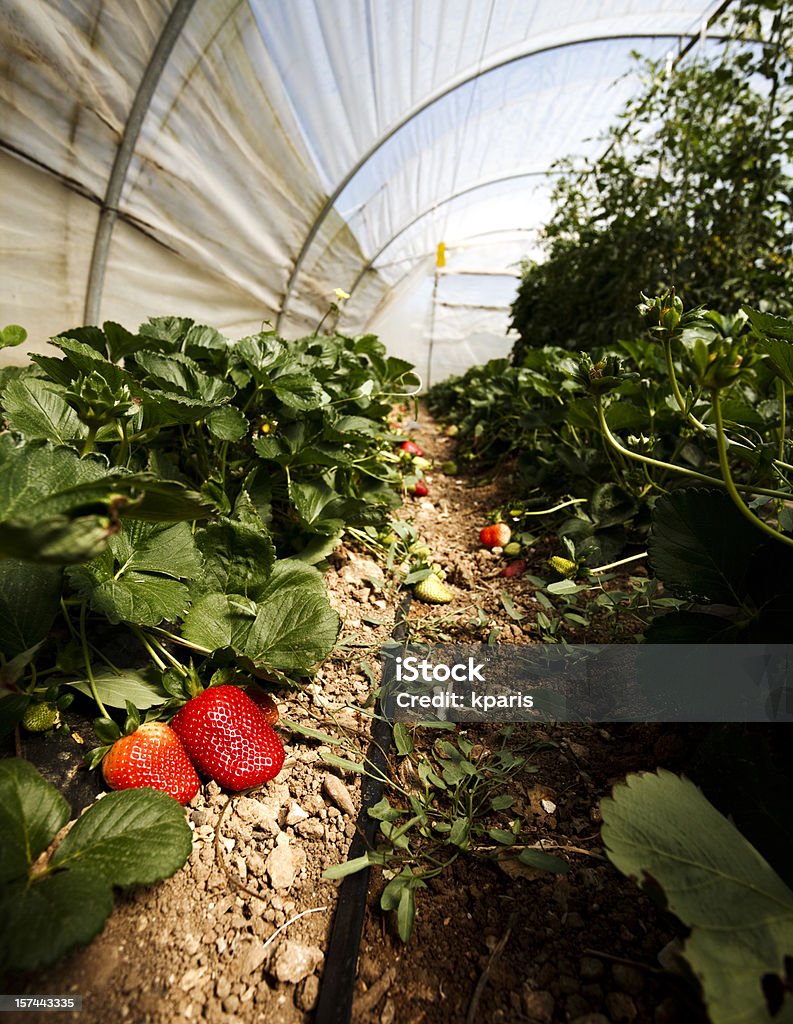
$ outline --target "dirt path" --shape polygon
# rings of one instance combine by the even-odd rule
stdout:
[[[598,799],[625,771],[656,766],[658,733],[648,729],[605,730],[594,726],[533,731],[532,741],[548,741],[530,760],[530,770],[515,779],[516,806],[533,821],[538,835],[569,854],[572,871],[562,878],[529,870],[512,877],[493,864],[461,859],[420,894],[414,938],[404,947],[376,903],[384,881],[375,875],[360,964],[355,1017],[358,1024],[463,1024],[484,973],[475,1021],[665,1022],[680,1019],[673,993],[661,986],[655,971],[657,953],[673,934],[671,927],[604,860],[598,837]],[[259,791],[230,800],[211,783],[188,808],[195,844],[188,865],[171,880],[152,888],[120,895],[104,932],[90,945],[27,983],[26,991],[84,995],[83,1024],[114,1020],[158,1024],[192,1020],[220,1024],[250,1024],[254,1021],[309,1022],[316,1003],[338,884],[321,880],[322,870],[345,859],[358,811],[358,779],[323,764],[323,744],[283,731],[288,757],[279,779]],[[475,489],[438,471],[430,476],[430,495],[404,508],[447,571],[454,601],[440,609],[414,602],[409,615],[410,637],[427,641],[451,639],[524,643],[536,640],[537,589],[525,579],[502,580],[495,555],[478,548],[477,535],[486,511],[510,497],[509,479]],[[331,599],[344,621],[340,647],[309,686],[281,701],[283,715],[363,746],[377,672],[377,651],[393,630],[396,595],[380,568],[366,553],[341,547],[327,576]],[[425,417],[416,438],[437,461],[448,458],[453,444]],[[550,550],[542,540],[534,548],[537,565],[543,564]],[[33,1021],[33,1015],[9,1015],[8,1020]],[[568,639],[581,639],[571,623]],[[508,590],[510,614],[501,595]]]

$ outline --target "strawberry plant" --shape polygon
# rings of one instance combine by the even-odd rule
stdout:
[[[162,317],[150,320],[134,334],[113,323],[70,330],[52,340],[56,354],[34,356],[32,366],[0,370],[0,409],[6,429],[0,436],[0,651],[4,660],[1,708],[7,729],[22,719],[29,703],[77,692],[91,696],[105,720],[129,701],[153,718],[193,693],[185,683],[193,669],[178,652],[195,662],[201,683],[244,682],[253,675],[273,684],[309,675],[334,645],[339,620],[328,602],[319,569],[346,527],[384,524],[398,500],[399,474],[386,421],[393,399],[412,378],[410,364],[388,357],[376,338],[315,337],[287,343],[268,331],[232,344],[213,329],[182,318]],[[117,739],[109,725],[101,739]]]

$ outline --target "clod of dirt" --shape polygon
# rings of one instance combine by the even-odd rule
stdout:
[[[276,956],[273,968],[273,972],[279,981],[296,984],[314,972],[324,959],[324,953],[316,946],[303,944],[296,941],[287,941],[280,948]]]
[[[324,791],[330,799],[343,813],[353,817],[355,816],[355,806],[349,793],[345,785],[334,775],[329,774],[325,776],[323,784]]]

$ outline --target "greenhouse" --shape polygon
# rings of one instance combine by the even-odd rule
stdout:
[[[0,1005],[15,1020],[49,1020],[55,1010],[85,1021],[361,1024],[793,1022],[793,762],[790,743],[793,580],[793,219],[793,4],[786,0],[545,0],[0,0],[0,295]]]

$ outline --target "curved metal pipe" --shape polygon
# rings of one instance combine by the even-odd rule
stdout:
[[[166,22],[141,79],[125,125],[123,136],[116,152],[104,199],[102,203],[95,236],[85,298],[84,321],[88,325],[98,321],[110,243],[114,226],[118,215],[118,204],[142,125],[163,71],[196,0],[177,0]]]

